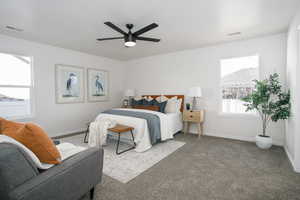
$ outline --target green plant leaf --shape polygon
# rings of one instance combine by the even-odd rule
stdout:
[[[246,112],[253,110],[255,110],[259,112],[263,120],[263,131],[265,131],[267,120],[265,119],[270,119],[275,122],[279,120],[284,120],[289,118],[291,114],[290,91],[286,92],[282,91],[282,87],[279,80],[279,75],[276,73],[270,75],[268,79],[262,80],[253,80],[255,84],[254,91],[248,96],[241,99],[242,101],[247,102],[243,105],[246,107]]]

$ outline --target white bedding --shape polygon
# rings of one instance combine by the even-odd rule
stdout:
[[[167,114],[168,122],[168,126],[169,130],[173,135],[178,132],[182,130],[183,130],[182,113],[167,113],[166,116]]]
[[[147,123],[148,122],[144,119],[126,116],[107,114],[101,113],[97,116],[96,120],[101,120],[101,118],[106,118],[108,117],[114,120],[118,123],[134,127],[133,133],[135,138],[135,141],[137,145],[135,149],[136,152],[144,152],[152,147],[149,135],[149,131]],[[120,110],[126,110],[138,112],[143,112],[155,114],[159,117],[161,126],[161,140],[164,141],[170,139],[172,139],[174,134],[179,131],[182,130],[182,126],[181,113],[170,113],[166,114],[159,112],[147,110],[139,109],[131,109],[117,108]],[[122,137],[130,137],[127,133],[126,136],[125,135]]]

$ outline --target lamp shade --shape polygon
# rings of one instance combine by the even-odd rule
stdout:
[[[129,97],[134,97],[135,95],[135,90],[133,89],[127,89],[124,94],[124,96]]]
[[[191,87],[193,88],[189,88],[187,96],[192,97],[202,97],[202,92],[201,87]]]

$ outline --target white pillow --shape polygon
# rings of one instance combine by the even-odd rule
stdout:
[[[180,109],[182,100],[177,98],[177,96],[175,96],[169,99],[168,100],[165,110],[165,113],[176,113],[180,112]],[[164,100],[166,99],[165,97]]]
[[[160,96],[160,102],[164,102],[169,100],[170,99],[164,96]],[[173,96],[171,99],[174,98]],[[176,98],[177,98],[177,97],[176,96]]]
[[[140,96],[135,96],[134,99],[136,101],[138,101],[142,99],[142,97]]]
[[[178,99],[178,97],[176,96],[170,98],[170,99],[163,95],[158,97],[157,96],[156,100],[161,103],[162,102],[168,101],[165,109],[165,113],[179,113],[180,111],[182,100],[183,99]]]
[[[165,110],[165,113],[175,113],[176,111],[177,99],[172,98],[168,100],[167,103]]]
[[[182,103],[182,99],[178,99],[177,101],[176,110],[179,114],[181,111],[180,111]]]
[[[161,96],[159,96],[155,98],[156,101],[160,103],[161,103]]]
[[[154,99],[150,96],[145,96],[142,98],[148,101],[152,101]]]

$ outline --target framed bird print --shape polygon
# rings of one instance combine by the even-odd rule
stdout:
[[[77,103],[84,102],[85,96],[84,83],[85,85],[84,78],[84,68],[82,67],[73,66],[60,64],[56,64],[58,65],[55,65],[56,83],[56,103]]]
[[[87,70],[88,90],[88,101],[92,102],[99,101],[108,101],[109,97],[109,72],[104,70],[98,69],[94,69],[90,68]]]

